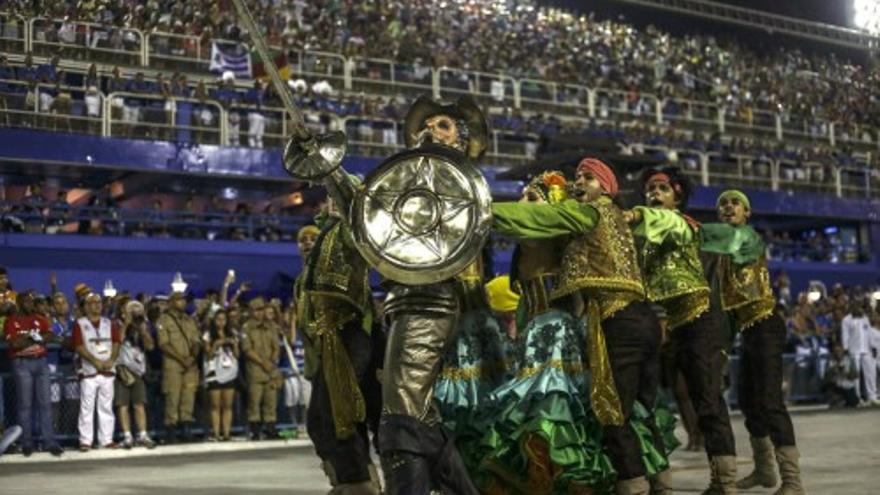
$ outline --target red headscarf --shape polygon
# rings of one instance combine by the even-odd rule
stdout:
[[[668,184],[677,194],[681,194],[682,190],[681,184],[677,182],[673,182],[671,177],[667,174],[663,172],[658,172],[651,175],[645,184],[649,184],[653,182],[659,182]]]
[[[593,175],[600,184],[605,193],[614,198],[619,192],[618,182],[615,175],[611,168],[600,160],[593,158],[585,158],[578,164],[578,172],[588,171]]]

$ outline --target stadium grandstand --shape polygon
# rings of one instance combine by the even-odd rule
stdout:
[[[716,199],[723,189],[742,189],[751,198],[751,223],[763,237],[776,300],[786,323],[785,394],[789,404],[827,404],[824,378],[843,321],[856,301],[868,304],[875,331],[880,335],[880,5],[866,0],[785,2],[682,0],[541,1],[537,0],[246,0],[291,97],[312,134],[342,131],[348,137],[344,169],[364,179],[392,154],[408,149],[404,118],[418,96],[447,101],[471,95],[489,121],[487,150],[479,165],[495,200],[517,200],[530,179],[552,168],[573,177],[582,156],[598,156],[617,171],[625,204],[636,205],[641,171],[650,167],[675,166],[696,185],[688,210],[698,222],[716,222]],[[0,320],[14,311],[15,294],[30,289],[48,304],[56,290],[76,300],[82,287],[102,289],[106,307],[118,312],[127,300],[139,299],[157,317],[168,293],[182,289],[201,325],[213,304],[238,307],[257,294],[277,305],[277,323],[288,328],[293,320],[292,290],[304,266],[296,243],[299,232],[327,208],[327,193],[322,186],[291,177],[283,165],[284,149],[298,127],[231,0],[8,0],[0,2],[0,269]],[[488,242],[489,275],[509,272],[516,241],[493,233]],[[11,364],[0,357],[0,428],[14,424],[15,402]],[[63,407],[55,423],[59,437],[74,446],[77,433],[76,410]],[[149,428],[161,437],[162,415],[158,400],[148,406]],[[236,401],[235,432],[247,428],[240,397]],[[385,289],[375,273],[371,280],[378,306]],[[738,381],[738,350],[734,351],[728,380]],[[162,395],[158,382],[152,382],[148,393]],[[739,407],[734,386],[728,403]],[[297,421],[279,420],[279,429]],[[160,370],[162,356],[151,356]]]

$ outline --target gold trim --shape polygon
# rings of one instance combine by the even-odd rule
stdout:
[[[668,299],[658,303],[663,306],[667,313],[667,325],[669,330],[673,330],[694,321],[708,311],[710,307],[710,291],[708,290],[688,293],[671,300]]]
[[[568,363],[560,359],[554,359],[535,367],[525,367],[519,370],[517,374],[517,378],[526,378],[534,376],[549,368],[554,368],[562,371],[567,374],[578,374],[586,372],[589,369],[581,363]]]
[[[570,295],[581,290],[590,290],[594,289],[605,290],[628,291],[638,294],[641,298],[645,298],[645,290],[643,284],[639,282],[624,278],[613,277],[582,277],[571,281],[553,291],[551,295],[551,300],[553,300]]]
[[[590,394],[591,405],[600,423],[604,425],[622,425],[625,420],[620,399],[614,380],[603,329],[601,325],[599,304],[596,300],[592,300],[588,302],[587,316],[587,351],[591,373]]]

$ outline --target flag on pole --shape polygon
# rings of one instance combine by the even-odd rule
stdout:
[[[209,68],[210,72],[223,73],[229,71],[233,72],[237,78],[243,78],[247,79],[252,77],[251,57],[248,49],[245,44],[235,43],[224,43],[216,41],[212,42],[211,57]]]
[[[282,79],[289,80],[292,75],[292,69],[289,64],[287,55],[282,51],[273,51],[271,54],[276,67]],[[261,79],[268,78],[268,72],[265,67],[265,63],[255,49],[251,49],[251,55],[254,79]]]

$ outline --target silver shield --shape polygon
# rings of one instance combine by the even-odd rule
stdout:
[[[419,148],[402,152],[389,158],[368,175],[354,202],[351,216],[354,240],[361,254],[383,276],[401,283],[413,285],[435,283],[446,279],[460,272],[478,256],[491,227],[491,194],[485,178],[462,153],[444,146],[426,145]]]

